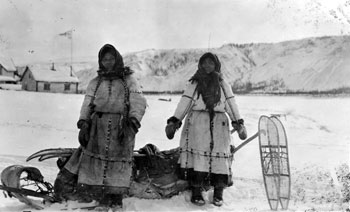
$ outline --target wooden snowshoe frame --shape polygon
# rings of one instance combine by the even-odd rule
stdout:
[[[285,130],[280,120],[275,116],[267,117],[269,116],[261,116],[259,120],[259,144],[261,163],[263,178],[267,197],[271,210],[277,210],[280,203],[283,210],[288,209],[289,199],[290,201],[291,183],[289,162],[288,147],[287,138]]]

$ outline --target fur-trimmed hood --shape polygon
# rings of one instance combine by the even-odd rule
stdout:
[[[105,44],[100,50],[98,54],[98,62],[99,66],[98,75],[107,78],[123,78],[128,75],[130,75],[134,72],[128,67],[124,66],[124,63],[123,58],[116,48],[113,45],[109,44]],[[113,71],[107,71],[102,64],[102,60],[104,56],[107,52],[111,53],[115,58],[115,64],[113,68]]]
[[[112,54],[115,57],[116,61],[116,62],[113,69],[115,70],[117,68],[123,68],[124,66],[124,64],[123,59],[121,55],[113,45],[109,44],[105,44],[100,50],[98,54],[98,60],[99,68],[100,70],[104,70],[104,68],[102,64],[102,60],[104,55],[108,52]]]

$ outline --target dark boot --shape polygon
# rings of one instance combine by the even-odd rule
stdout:
[[[101,199],[97,202],[99,202],[98,206],[96,206],[94,210],[97,211],[105,212],[109,210],[109,195],[105,194],[103,194]]]
[[[75,191],[77,187],[77,181],[78,177],[67,170],[66,169],[62,169],[58,174],[56,180],[55,178],[54,187],[54,195],[55,201],[60,202],[67,200],[77,200],[77,196]]]
[[[221,187],[216,187],[214,188],[213,203],[215,206],[219,206],[219,207],[223,205],[223,189],[225,188]]]
[[[118,211],[120,211],[122,209],[123,205],[122,201],[123,199],[123,195],[121,194],[116,194],[111,196],[111,200],[110,205],[109,205],[113,212]]]
[[[201,193],[201,187],[192,187],[192,193],[191,202],[196,205],[201,206],[203,206],[205,203],[204,199]]]

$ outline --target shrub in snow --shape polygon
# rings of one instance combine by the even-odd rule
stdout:
[[[345,163],[344,163],[337,168],[336,173],[338,180],[341,186],[342,200],[345,204],[346,202],[349,203],[350,201],[350,177],[349,166]]]
[[[341,204],[340,200],[341,198],[341,192],[339,188],[335,184],[330,172],[323,168],[312,165],[313,166],[307,166],[300,170],[296,170],[292,175],[292,191],[291,196],[292,200],[296,201],[300,201],[304,203],[309,202],[319,204],[332,203]]]

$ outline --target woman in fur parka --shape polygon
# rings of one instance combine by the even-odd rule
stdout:
[[[79,135],[80,146],[61,170],[55,182],[55,190],[57,194],[75,177],[77,181],[75,190],[80,196],[84,196],[86,200],[93,199],[99,201],[101,207],[122,207],[122,196],[128,192],[131,183],[132,167],[132,159],[135,141],[135,136],[138,130],[147,105],[146,100],[141,93],[140,88],[131,71],[128,67],[124,66],[123,59],[119,52],[111,44],[106,44],[100,50],[98,56],[98,61],[99,65],[98,76],[91,80],[87,88],[85,97],[81,108],[79,120],[77,124],[80,130]],[[62,191],[61,194],[67,193],[67,191]]]
[[[180,157],[179,159],[180,175],[183,179],[188,180],[192,189],[192,193],[191,202],[197,205],[204,205],[205,202],[201,193],[202,189],[210,186],[214,186],[214,191],[213,204],[220,207],[223,203],[223,189],[228,186],[232,185],[232,175],[231,168],[233,156],[230,150],[231,136],[228,116],[232,121],[232,125],[238,131],[239,136],[242,140],[246,138],[246,132],[236,104],[235,99],[230,87],[222,78],[220,69],[221,65],[217,55],[210,53],[206,53],[199,59],[198,69],[187,86],[176,108],[174,115],[167,120],[166,133],[169,139],[172,139],[176,131],[181,125],[182,121],[185,117],[185,121],[181,135],[180,144]]]

